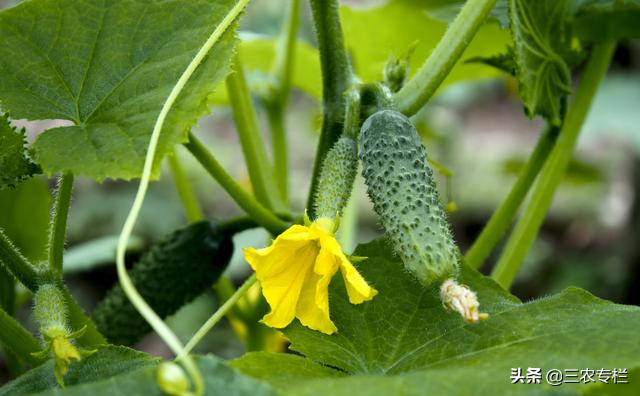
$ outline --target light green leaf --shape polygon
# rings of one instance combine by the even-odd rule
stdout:
[[[560,125],[562,116],[561,109],[562,102],[571,91],[571,79],[570,70],[564,58],[569,53],[571,38],[569,34],[567,21],[570,13],[570,0],[510,0],[510,14],[511,30],[514,46],[520,95],[524,103],[525,110],[529,117],[541,115],[554,125]]]
[[[341,16],[347,48],[351,55],[356,72],[365,82],[382,81],[384,66],[390,58],[406,53],[407,49],[418,39],[418,43],[411,57],[412,72],[415,72],[424,61],[442,37],[448,24],[430,14],[439,4],[448,3],[448,1],[391,0],[382,6],[363,9],[352,9],[345,5],[341,7]],[[508,32],[501,30],[498,23],[494,21],[483,25],[463,55],[462,59],[449,75],[442,86],[461,80],[500,76],[500,72],[486,65],[463,63],[468,58],[502,52],[510,41]]]
[[[25,257],[35,262],[42,260],[46,257],[46,251],[50,213],[51,197],[47,184],[39,178],[34,178],[20,184],[14,189],[0,190],[0,226]]]
[[[188,64],[213,30],[236,2],[231,0],[106,1],[72,0],[32,0],[0,12],[0,91],[2,95],[2,106],[16,118],[37,119],[62,119],[70,121],[73,126],[52,129],[43,133],[34,144],[37,161],[48,175],[61,171],[69,171],[101,180],[107,177],[128,179],[139,176],[154,122],[167,96]],[[156,165],[175,144],[185,141],[187,132],[201,117],[209,112],[209,97],[220,80],[226,75],[234,44],[234,29],[229,29],[215,46],[185,88],[167,119],[156,158]]]
[[[116,251],[118,240],[118,235],[111,235],[88,241],[70,248],[64,253],[64,273],[69,274],[89,271],[97,267],[109,264],[114,264],[116,260]],[[143,249],[145,244],[141,237],[132,236],[128,242],[126,250],[127,254],[132,253],[140,253]]]
[[[460,280],[478,293],[482,311],[491,314],[489,319],[478,324],[465,324],[457,314],[444,310],[435,289],[426,289],[409,275],[384,241],[377,241],[359,247],[354,254],[370,257],[358,266],[364,277],[378,289],[379,293],[372,301],[357,305],[349,304],[341,277],[335,277],[330,290],[331,315],[339,332],[330,336],[304,327],[297,322],[285,329],[285,334],[292,342],[291,348],[306,356],[308,360],[277,355],[250,354],[234,362],[235,366],[247,373],[269,382],[288,395],[312,395],[323,394],[357,396],[375,394],[436,395],[486,395],[557,394],[558,389],[545,384],[510,384],[511,368],[538,367],[545,373],[550,369],[625,368],[631,370],[640,367],[640,346],[637,329],[640,324],[640,308],[614,304],[597,298],[582,290],[573,288],[552,297],[522,303],[502,289],[493,281],[466,267],[462,271]],[[560,394],[573,395],[589,389],[588,385],[564,384]],[[277,373],[268,372],[267,367],[279,367]],[[328,368],[335,368],[333,377],[329,377]],[[289,380],[293,376],[303,377],[300,381]]]
[[[84,396],[88,395],[97,396],[165,396],[157,384],[155,361],[152,367],[147,366],[142,369],[131,372],[121,371],[122,375],[114,376],[103,376],[97,381],[76,386],[68,386],[64,389],[57,388],[42,392],[37,394],[44,396],[64,395],[69,396],[73,395]],[[271,387],[244,375],[226,365],[219,359],[213,356],[206,356],[195,359],[204,378],[205,388],[204,396],[270,396],[275,394]]]
[[[65,385],[71,390],[75,385],[108,379],[119,374],[132,372],[145,367],[158,365],[160,359],[125,347],[108,346],[100,349],[95,353],[78,362],[71,364],[69,371],[65,377]],[[53,373],[53,361],[51,360],[45,364],[30,371],[0,388],[0,396],[14,396],[27,395],[59,387]]]
[[[25,134],[24,129],[18,130],[12,126],[7,115],[0,114],[0,190],[6,187],[10,187],[14,188],[20,182],[40,172],[39,168],[31,159],[27,152]]]
[[[240,36],[241,40],[238,46],[239,56],[248,75],[248,82],[252,92],[260,92],[264,90],[268,81],[268,75],[272,69],[278,43],[278,39],[241,31]],[[292,86],[299,89],[314,98],[320,99],[322,95],[321,73],[318,50],[302,40],[296,42],[295,54],[293,64]],[[215,90],[212,100],[215,104],[224,105],[230,103],[224,85]]]

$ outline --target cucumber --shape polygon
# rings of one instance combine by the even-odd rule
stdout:
[[[139,292],[160,317],[164,318],[174,313],[181,307],[195,298],[211,287],[227,266],[233,252],[233,244],[231,236],[216,229],[209,222],[201,221],[176,230],[155,244],[128,273]],[[95,309],[92,316],[99,330],[112,344],[132,345],[152,329],[130,302],[120,286],[116,284]]]
[[[343,210],[347,203],[351,194],[357,170],[358,163],[357,150],[357,144],[354,139],[343,135],[334,145],[327,154],[323,163],[320,174],[318,185],[318,194],[316,198],[314,212],[317,218],[328,218],[334,220],[341,215]]]
[[[425,149],[415,128],[407,117],[395,110],[381,110],[370,116],[362,125],[360,140],[360,156],[368,194],[391,242],[395,251],[401,258],[405,266],[426,288],[438,284],[440,297],[444,307],[458,312],[467,323],[476,323],[489,317],[487,313],[480,312],[477,296],[472,290],[456,281],[460,265],[460,256],[448,224],[446,213],[441,203]]]
[[[371,115],[362,126],[360,140],[360,156],[363,168],[362,173],[366,181],[368,194],[394,248],[408,270],[412,272],[424,285],[429,286],[457,276],[459,265],[459,255],[448,224],[446,213],[440,201],[432,171],[429,165],[426,151],[415,128],[407,117],[395,110],[382,110]]]
[[[71,332],[68,326],[68,313],[64,296],[56,286],[52,284],[44,284],[38,288],[33,298],[34,306],[34,318],[42,336],[46,335],[52,330],[59,330],[62,332],[67,333]]]

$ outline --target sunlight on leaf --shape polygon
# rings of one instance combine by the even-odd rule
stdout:
[[[228,12],[235,2],[231,0],[178,0],[146,2],[124,0],[116,2],[77,0],[33,0],[0,12],[0,90],[3,94],[2,105],[16,118],[37,119],[63,119],[71,121],[76,125],[45,131],[34,144],[37,161],[48,175],[61,171],[69,171],[101,180],[107,177],[129,179],[139,176],[152,127],[162,105],[176,81],[216,25]],[[234,29],[229,29],[200,67],[179,98],[166,123],[155,164],[178,143],[186,141],[186,134],[199,118],[209,112],[209,96],[227,72],[234,44]]]

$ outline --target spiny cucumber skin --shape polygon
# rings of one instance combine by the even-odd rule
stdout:
[[[44,284],[38,288],[34,296],[34,318],[42,334],[51,329],[59,329],[68,330],[67,325],[67,321],[68,315],[64,296],[56,286],[52,284]]]
[[[458,253],[449,226],[445,212],[440,201],[432,171],[429,165],[426,151],[415,128],[407,117],[397,111],[383,110],[372,114],[363,124],[360,137],[360,157],[363,168],[362,173],[368,188],[368,194],[394,248],[406,266],[426,287],[456,276],[459,268]]]
[[[130,277],[140,293],[160,317],[164,318],[174,313],[181,307],[195,298],[211,287],[227,266],[233,251],[233,243],[230,236],[217,231],[205,220],[175,231],[156,243],[151,248],[129,272]],[[112,344],[132,345],[152,329],[130,302],[118,283],[108,293],[93,312],[92,317],[99,330]]]
[[[322,166],[317,190],[318,194],[315,201],[315,213],[317,218],[324,217],[334,219],[341,214],[349,199],[352,191],[358,165],[357,148],[357,144],[353,138],[343,136],[338,140],[327,154]]]

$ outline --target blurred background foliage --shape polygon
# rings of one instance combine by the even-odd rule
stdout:
[[[519,298],[529,299],[554,293],[570,285],[580,286],[603,298],[626,304],[640,304],[640,45],[638,41],[620,42],[612,68],[598,93],[586,123],[575,156],[545,224],[512,290]],[[414,118],[431,158],[454,172],[452,176],[439,176],[443,200],[456,203],[457,210],[451,216],[455,235],[464,252],[510,189],[519,170],[531,152],[542,126],[541,120],[525,118],[513,79],[488,66],[463,62],[473,56],[499,54],[509,42],[509,35],[492,19],[480,31],[438,95]],[[414,72],[438,41],[460,1],[441,0],[422,3],[412,0],[368,1],[345,1],[341,12],[348,49],[357,74],[365,81],[381,81],[384,64],[391,58],[410,54]],[[69,222],[69,237],[64,266],[73,292],[88,311],[116,281],[114,258],[116,240],[138,184],[109,181],[99,184],[85,178],[76,183]],[[308,5],[304,2],[293,77],[294,90],[287,115],[291,175],[290,180],[291,201],[296,213],[304,210],[320,121],[320,70]],[[37,178],[21,184],[16,190],[0,190],[0,224],[28,257],[35,261],[43,259],[53,181]],[[253,91],[259,94],[266,85],[266,74],[272,65],[284,7],[284,0],[253,0],[242,21],[240,53]],[[187,222],[167,166],[160,180],[152,185],[128,252],[131,263],[152,243]],[[218,90],[212,115],[201,120],[196,132],[230,172],[246,189],[251,189],[224,88]],[[176,150],[194,184],[199,199],[209,220],[216,221],[243,213],[181,147]],[[347,250],[382,233],[365,193],[362,180],[358,180],[350,210],[357,227],[342,240]],[[212,290],[178,312],[169,321],[180,336],[186,340],[218,306]],[[214,352],[223,357],[237,357],[246,349],[231,329],[239,324],[225,323],[208,336],[197,350]],[[237,283],[250,271],[239,252],[245,246],[265,246],[270,236],[262,230],[249,230],[235,236],[236,250],[227,274]],[[29,294],[21,288],[14,303],[23,322],[29,323]],[[137,346],[155,354],[169,354],[160,341],[151,334]],[[44,122],[19,122],[26,127],[31,141],[43,130],[57,124],[55,120]],[[256,100],[260,124],[267,143],[269,136],[266,115]],[[9,7],[18,1],[0,0],[0,7]],[[7,367],[0,367],[0,383],[6,379]],[[482,270],[487,273],[493,264],[494,256]]]

